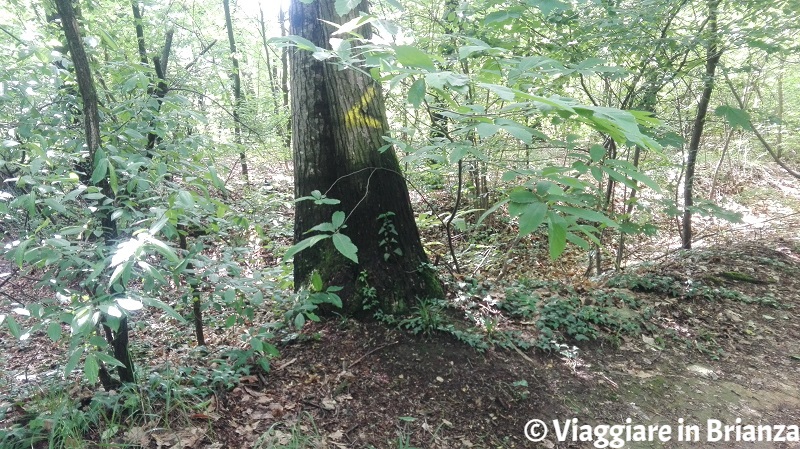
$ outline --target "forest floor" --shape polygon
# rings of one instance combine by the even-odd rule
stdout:
[[[223,440],[247,447],[248,435],[262,435],[265,428],[279,421],[260,447],[280,447],[292,440],[296,424],[317,437],[307,447],[404,447],[399,440],[421,448],[593,447],[591,443],[557,441],[551,421],[578,418],[578,424],[632,424],[672,426],[673,441],[653,443],[631,442],[626,447],[722,447],[797,448],[800,442],[726,443],[676,443],[679,423],[700,425],[700,442],[707,442],[707,419],[729,425],[741,424],[800,425],[800,325],[796,317],[800,301],[800,241],[758,241],[694,252],[646,268],[646,273],[681,284],[709,280],[731,297],[681,298],[659,292],[628,292],[652,310],[653,332],[634,338],[621,338],[618,347],[596,344],[554,353],[487,350],[482,353],[446,335],[419,337],[381,325],[341,321],[328,322],[305,331],[316,338],[281,349],[282,357],[263,385],[254,379],[252,385],[239,386],[219,400],[212,428]],[[524,435],[525,424],[535,418],[550,425],[550,437],[540,443],[529,442]],[[620,290],[597,285],[596,289]]]
[[[525,258],[525,248],[507,245],[511,267],[474,265],[473,278],[450,278],[447,304],[430,309],[437,323],[471,320],[482,328],[482,341],[457,333],[432,329],[414,334],[400,326],[340,319],[307,324],[299,334],[283,334],[269,372],[246,375],[202,395],[186,393],[202,367],[205,373],[221,373],[220,348],[238,345],[238,335],[230,328],[208,326],[209,354],[193,346],[191,331],[176,329],[160,311],[142,311],[130,333],[136,357],[149,373],[138,395],[158,398],[151,410],[161,410],[161,416],[133,417],[122,426],[101,428],[64,447],[230,448],[565,448],[606,447],[596,433],[592,442],[569,436],[560,442],[553,421],[597,425],[661,425],[671,431],[670,441],[627,441],[623,447],[641,448],[704,447],[800,448],[800,441],[770,442],[709,441],[710,419],[726,425],[800,426],[800,241],[793,226],[777,232],[769,226],[756,233],[729,233],[695,250],[666,252],[652,262],[632,266],[616,275],[588,279],[578,275],[580,264],[538,264],[550,280],[574,266],[560,281],[524,281],[537,272]],[[68,393],[79,409],[98,397],[121,398],[82,383],[78,374],[62,377],[66,346],[37,333],[18,343],[3,328],[0,332],[0,430],[29,421],[34,408],[51,401],[54,385]],[[8,313],[21,289],[31,296],[30,284],[16,282],[0,285],[0,313]],[[542,420],[550,429],[544,441],[532,442],[525,436],[530,420]],[[548,324],[560,339],[543,350],[532,347]],[[681,426],[696,426],[700,433],[697,442],[678,442]],[[592,341],[576,341],[594,328],[598,333]],[[493,270],[493,280],[475,280],[485,270]],[[496,281],[500,269],[510,272],[505,281]],[[0,273],[13,272],[4,261]],[[46,440],[27,447],[48,447]]]

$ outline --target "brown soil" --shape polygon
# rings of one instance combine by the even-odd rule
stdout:
[[[674,292],[627,290],[649,309],[647,329],[640,337],[580,345],[578,352],[564,351],[560,354],[498,349],[481,352],[445,334],[417,336],[379,324],[336,319],[305,327],[300,338],[282,348],[268,375],[245,377],[235,389],[219,392],[201,409],[169,431],[139,428],[126,432],[124,441],[139,441],[146,447],[232,447],[451,448],[594,447],[588,442],[557,441],[552,426],[546,441],[534,444],[525,438],[524,427],[531,418],[548,422],[578,418],[578,424],[616,424],[669,425],[676,430],[680,419],[704,429],[710,418],[726,424],[767,424],[800,425],[800,324],[795,316],[800,305],[800,243],[790,240],[739,243],[676,254],[656,264],[633,270],[643,276],[672,278]],[[19,386],[20,380],[9,380],[20,373],[27,351],[53,355],[59,349],[38,336],[23,350],[4,333],[0,333],[2,385]],[[629,443],[624,447],[707,447],[800,448],[800,442],[707,443],[703,432],[700,442]],[[507,325],[531,333],[536,331],[529,323],[511,322]],[[592,288],[620,291],[607,285],[594,284]],[[35,367],[39,372],[52,368],[43,362]],[[17,418],[12,410],[2,426]],[[709,287],[702,296],[694,286]],[[133,338],[145,339],[145,333],[139,331]],[[302,438],[305,443],[288,446]]]

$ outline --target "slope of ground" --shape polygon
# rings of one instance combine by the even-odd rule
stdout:
[[[707,442],[708,419],[734,426],[738,417],[743,425],[800,425],[800,326],[795,316],[800,299],[800,244],[794,240],[748,242],[676,254],[658,264],[646,265],[594,287],[633,295],[647,312],[642,335],[615,339],[617,345],[592,343],[554,353],[495,349],[480,352],[446,334],[417,336],[379,324],[334,320],[306,327],[301,335],[281,347],[281,358],[274,360],[269,374],[247,376],[231,389],[220,389],[166,429],[144,425],[120,431],[118,441],[143,447],[275,447],[431,448],[600,447],[601,441],[558,441],[551,421],[577,419],[577,424],[669,425],[675,433],[680,423],[697,426],[702,431],[698,442],[662,442],[628,442],[625,447],[725,447],[798,448],[800,442]],[[534,444],[525,437],[524,428],[530,419],[541,419],[551,427],[546,440]],[[13,361],[25,356],[3,335],[4,376],[18,376]],[[52,352],[53,346],[40,346],[27,351]],[[6,425],[17,417],[12,409],[6,416]],[[523,330],[530,324],[518,322],[511,324]]]

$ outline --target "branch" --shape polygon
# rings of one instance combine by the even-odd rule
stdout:
[[[776,163],[781,167],[789,174],[795,178],[800,180],[800,172],[795,171],[784,162],[781,157],[762,135],[755,126],[750,118],[748,116],[748,122],[753,132],[762,145],[770,155],[774,161]],[[740,109],[745,110],[745,106],[743,100],[736,90],[727,73],[725,73],[725,80]]]

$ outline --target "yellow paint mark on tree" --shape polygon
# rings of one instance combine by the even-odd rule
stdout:
[[[382,124],[381,120],[366,114],[367,109],[370,103],[375,97],[377,93],[375,87],[371,85],[367,89],[364,95],[347,113],[345,117],[345,122],[348,127],[365,126],[373,128],[381,128]]]

